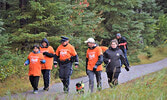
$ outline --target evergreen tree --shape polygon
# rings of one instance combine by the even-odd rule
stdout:
[[[167,15],[163,15],[161,16],[160,16],[158,21],[157,30],[155,37],[156,39],[156,43],[157,45],[162,44],[167,40]]]
[[[104,37],[107,41],[110,39],[111,39],[115,38],[115,34],[119,32],[124,36],[126,37],[128,42],[129,48],[130,49],[129,51],[130,57],[134,57],[130,60],[134,61],[138,61],[137,56],[137,49],[141,47],[142,44],[139,44],[141,35],[141,31],[145,30],[144,29],[144,24],[142,21],[138,21],[138,19],[136,19],[138,15],[138,13],[134,11],[135,6],[141,6],[142,2],[139,0],[134,1],[132,0],[124,0],[124,2],[123,2],[120,0],[96,0],[97,3],[96,8],[96,9],[100,10],[98,11],[103,13],[102,14],[105,19],[103,22],[104,28],[106,28],[102,30],[107,30],[108,33],[106,34],[105,32],[105,37]],[[104,36],[100,36],[98,37],[102,37]]]
[[[167,0],[156,0],[156,2],[161,8],[162,11],[163,9],[164,13],[167,13]]]

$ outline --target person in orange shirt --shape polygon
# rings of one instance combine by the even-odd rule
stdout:
[[[72,68],[72,63],[75,62],[75,67],[77,68],[79,63],[78,62],[78,56],[73,46],[69,43],[69,39],[66,37],[60,37],[62,38],[61,43],[61,44],[57,49],[55,53],[54,65],[56,69],[57,65],[58,62],[60,68],[59,69],[59,78],[60,78],[62,82],[64,87],[63,89],[65,93],[68,93],[69,91],[70,77],[72,74],[73,69]]]
[[[44,88],[42,89],[48,91],[49,89],[50,77],[50,73],[52,69],[53,63],[54,54],[54,50],[50,45],[49,47],[49,43],[47,39],[45,38],[41,41],[40,48],[40,52],[43,53],[44,57],[46,61],[46,62],[47,63],[43,64],[42,68],[41,72],[42,71],[44,83]]]
[[[103,53],[109,48],[105,46],[99,46],[102,50]]]
[[[98,90],[101,90],[102,86],[101,81],[101,73],[103,69],[102,67],[103,57],[101,48],[98,46],[97,45],[95,42],[96,41],[92,38],[90,38],[86,41],[84,42],[87,43],[88,47],[86,55],[86,72],[89,78],[89,87],[91,91],[92,92],[93,92],[94,84],[94,75],[96,75],[97,85]]]
[[[33,51],[28,55],[28,59],[25,61],[24,66],[28,65],[29,63],[29,74],[28,72],[30,82],[34,90],[34,93],[38,93],[38,88],[39,76],[40,78],[42,64],[46,63],[45,62],[44,57],[42,54],[41,52],[40,54],[39,47],[40,46],[34,45],[33,47]]]

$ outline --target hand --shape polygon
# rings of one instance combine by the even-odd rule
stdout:
[[[129,71],[129,67],[125,67],[126,71]]]
[[[47,61],[44,60],[39,61],[42,63],[40,64],[43,64]]]
[[[26,66],[25,62],[24,65],[25,66]]]
[[[57,68],[57,65],[54,65],[55,68]]]
[[[97,66],[96,64],[93,68],[93,71],[96,71],[97,67]]]
[[[78,68],[78,65],[75,65],[75,68]]]
[[[108,62],[111,62],[111,59],[109,59]]]

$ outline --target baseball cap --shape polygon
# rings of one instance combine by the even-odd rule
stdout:
[[[89,38],[84,42],[87,43],[95,43],[95,40],[93,38]]]
[[[118,33],[115,35],[121,37],[121,35],[122,34]]]

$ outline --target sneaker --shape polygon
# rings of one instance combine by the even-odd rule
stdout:
[[[102,88],[101,84],[97,84],[97,90],[100,91],[102,90]]]
[[[49,87],[47,88],[43,88],[43,90],[48,91],[49,91]]]
[[[109,83],[108,83],[110,87],[111,88],[115,87],[114,86],[111,82]]]
[[[102,87],[97,87],[98,91],[101,91],[102,89]]]
[[[63,87],[64,93],[68,94],[69,92],[69,88],[64,87],[64,89]]]
[[[37,94],[38,92],[38,90],[34,90],[34,92],[32,93]]]

